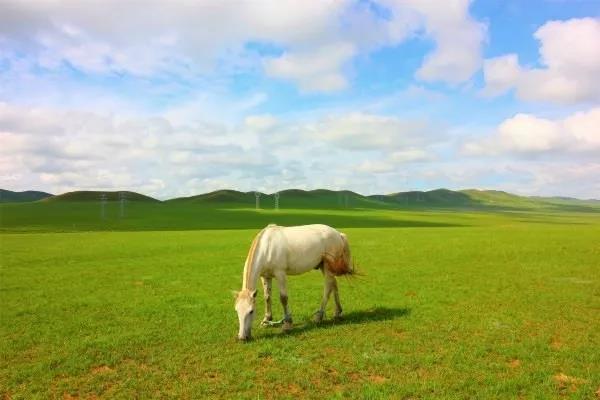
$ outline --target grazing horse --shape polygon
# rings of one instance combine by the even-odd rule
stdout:
[[[329,296],[333,291],[335,302],[335,317],[341,316],[342,310],[339,298],[336,276],[352,274],[353,269],[348,241],[346,235],[326,225],[311,225],[288,227],[283,227],[271,224],[258,233],[252,243],[244,266],[242,290],[236,293],[235,307],[239,321],[238,339],[245,340],[250,338],[257,293],[257,280],[261,278],[264,292],[265,314],[261,325],[272,325],[271,294],[272,278],[276,279],[279,287],[280,299],[284,310],[283,329],[288,330],[292,328],[292,317],[288,306],[287,275],[298,275],[314,269],[321,269],[325,279],[324,293],[319,310],[315,313],[315,321],[319,322],[323,319]]]

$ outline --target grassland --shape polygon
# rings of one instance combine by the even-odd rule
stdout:
[[[544,210],[483,210],[301,209],[256,211],[243,204],[221,208],[184,201],[179,203],[130,202],[122,219],[116,202],[108,202],[105,219],[100,218],[98,205],[81,202],[45,202],[1,205],[0,322],[0,396],[7,398],[290,398],[498,398],[594,398],[600,387],[600,214]],[[309,321],[320,300],[322,279],[318,271],[289,279],[290,302],[297,327],[285,335],[278,328],[254,329],[255,339],[246,345],[236,342],[237,320],[229,290],[239,289],[243,260],[254,233],[268,222],[287,224],[326,222],[347,232],[363,276],[339,282],[346,317],[341,321],[316,325]]]

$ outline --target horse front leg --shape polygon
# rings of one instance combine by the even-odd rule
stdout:
[[[337,287],[335,277],[327,272],[324,271],[325,282],[324,283],[324,289],[322,301],[319,310],[315,313],[314,318],[315,322],[319,323],[323,320],[328,301],[332,291],[334,287]]]
[[[264,278],[266,277],[261,277],[262,282],[263,286],[265,306],[265,314],[263,319],[261,323],[262,326],[267,326],[271,325],[272,321],[272,302],[271,297],[272,281],[271,277]]]
[[[276,276],[279,288],[280,300],[283,307],[284,314],[283,325],[282,329],[285,331],[290,330],[293,326],[291,313],[288,306],[288,302],[287,283],[285,274],[281,274]]]

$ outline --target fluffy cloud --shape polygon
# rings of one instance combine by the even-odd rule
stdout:
[[[482,141],[471,142],[467,147],[479,155],[497,154],[498,157],[474,157],[455,159],[452,154],[453,139],[449,134],[452,130],[442,130],[426,121],[357,112],[326,115],[312,119],[290,120],[265,114],[251,115],[235,126],[199,121],[187,124],[175,123],[161,116],[130,118],[112,115],[0,104],[0,187],[16,190],[34,189],[58,192],[81,189],[113,190],[128,189],[163,198],[195,194],[228,187],[244,190],[274,191],[292,187],[311,189],[322,187],[353,190],[363,193],[384,193],[413,188],[460,187],[491,187],[531,194],[575,195],[586,197],[598,196],[598,165],[593,159],[600,149],[598,130],[600,109],[593,109],[561,119],[548,119],[521,114],[502,122],[494,134]],[[566,157],[520,157],[516,160],[502,155],[559,154]]]
[[[600,74],[600,19],[584,18],[564,21],[551,21],[546,23],[536,31],[534,36],[540,43],[540,68],[525,67],[520,65],[516,54],[511,54],[486,60],[484,64],[484,75],[486,86],[484,93],[491,95],[499,95],[515,87],[518,98],[531,101],[545,101],[568,104],[600,100],[600,85],[597,78]]]
[[[498,127],[495,133],[483,140],[473,141],[465,144],[463,150],[468,154],[496,154],[507,153],[527,155],[533,155],[549,153],[554,154],[560,153],[564,154],[573,153],[600,153],[600,108],[594,108],[588,111],[576,113],[563,119],[546,119],[527,114],[518,114],[502,122]]]
[[[374,2],[375,7],[360,1],[312,1],[286,0],[271,2],[202,1],[191,3],[181,1],[165,2],[157,0],[143,2],[121,2],[114,0],[80,2],[51,0],[42,2],[25,2],[10,0],[3,2],[0,17],[0,35],[3,51],[0,57],[9,59],[14,68],[23,61],[23,54],[31,56],[36,67],[53,70],[67,66],[89,74],[125,74],[147,77],[159,74],[173,74],[187,78],[209,73],[215,64],[222,70],[263,66],[269,76],[289,80],[296,83],[302,91],[327,92],[343,89],[349,84],[343,69],[358,54],[366,54],[382,47],[397,45],[418,32],[436,43],[435,50],[427,56],[417,75],[420,80],[456,83],[468,80],[479,67],[481,59],[481,46],[485,37],[485,27],[469,16],[469,0],[451,0],[441,7],[436,3],[411,0],[382,0]],[[264,55],[256,46],[271,49]],[[383,14],[375,9],[386,10]]]
[[[179,183],[192,178],[207,179],[225,175],[232,171],[241,174],[270,174],[274,157],[241,146],[237,143],[235,134],[230,135],[227,127],[216,124],[199,123],[192,125],[173,125],[169,120],[159,117],[152,117],[132,119],[86,112],[23,107],[0,103],[0,159],[0,186],[15,184],[14,176],[19,176],[22,187],[42,187],[50,191],[60,192],[77,189],[110,189],[127,188],[147,191],[151,194],[161,196],[180,192]]]
[[[283,78],[297,82],[300,89],[307,92],[316,92],[314,91],[326,92],[337,91],[343,89],[347,86],[347,80],[341,72],[342,65],[346,62],[356,53],[353,44],[343,42],[333,44],[319,48],[315,50],[299,53],[285,54],[277,58],[271,59],[266,62],[266,73],[274,77]]]
[[[139,190],[158,197],[195,194],[209,190],[219,183],[244,190],[273,190],[294,187],[331,186],[332,182],[351,182],[355,190],[363,190],[357,180],[352,181],[352,170],[364,174],[396,170],[400,165],[428,157],[428,147],[432,140],[431,127],[427,122],[363,113],[336,114],[319,118],[293,121],[281,120],[270,115],[250,115],[242,123],[232,126],[202,121],[182,124],[160,116],[131,118],[87,112],[25,107],[0,103],[0,187],[32,188],[58,192],[80,189],[122,189]],[[374,156],[380,157],[378,161],[371,161]]]
[[[384,150],[400,149],[419,144],[423,144],[431,141],[435,130],[431,123],[425,120],[409,119],[356,112],[328,117],[316,123],[305,126],[305,134],[313,139],[321,141],[340,148],[354,150]]]
[[[442,81],[456,84],[467,80],[481,67],[481,55],[482,47],[487,35],[487,29],[485,25],[474,20],[469,14],[470,0],[459,0],[445,1],[442,8],[439,1],[408,0],[399,2],[399,4],[407,4],[419,11],[425,19],[425,31],[436,43],[436,49],[426,57],[423,64],[416,73],[417,78],[426,81]]]
[[[244,122],[245,126],[252,130],[261,131],[265,131],[276,126],[277,122],[277,118],[269,114],[265,114],[261,115],[252,115],[245,117]]]

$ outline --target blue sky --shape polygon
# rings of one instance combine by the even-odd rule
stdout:
[[[499,189],[529,195],[564,195],[600,198],[600,40],[600,1],[475,1],[391,0],[369,1],[200,1],[193,4],[152,0],[145,3],[106,1],[5,1],[0,2],[0,187],[15,190],[38,189],[55,193],[78,189],[135,190],[161,198],[195,194],[223,188],[272,191],[290,188],[349,189],[368,194],[443,187]]]

